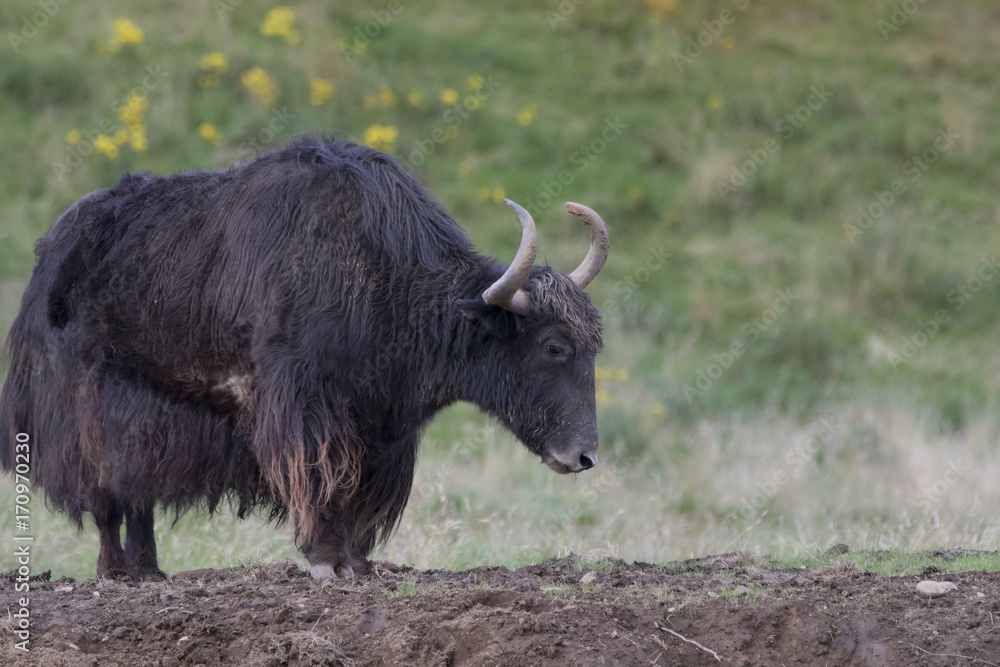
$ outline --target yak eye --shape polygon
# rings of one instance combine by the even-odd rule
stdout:
[[[549,343],[545,345],[545,350],[548,355],[552,357],[561,357],[566,355],[567,351],[565,347],[557,343]]]

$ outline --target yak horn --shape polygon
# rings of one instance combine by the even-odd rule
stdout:
[[[610,244],[606,225],[599,215],[588,207],[572,202],[566,202],[565,208],[568,212],[581,218],[590,231],[591,241],[588,253],[583,261],[569,276],[579,287],[584,288],[590,283],[603,267],[608,257]]]
[[[530,314],[530,297],[521,288],[531,272],[536,254],[537,242],[537,235],[533,219],[527,211],[510,199],[503,200],[518,216],[522,226],[522,239],[514,260],[503,275],[483,293],[482,298],[488,304],[496,305],[510,311],[523,316]]]

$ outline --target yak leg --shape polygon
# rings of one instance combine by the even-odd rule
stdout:
[[[154,530],[154,515],[151,507],[140,508],[132,506],[127,509],[126,515],[127,523],[125,550],[125,557],[129,574],[137,580],[152,579],[166,579],[167,575],[158,567]]]
[[[127,576],[126,559],[121,543],[120,532],[123,516],[122,506],[104,494],[97,502],[91,511],[99,531],[100,549],[97,567],[97,577],[114,578]]]
[[[310,571],[314,579],[342,578],[348,579],[353,577],[355,573],[352,565],[347,535],[347,531],[338,517],[324,516],[321,520],[313,539],[302,547],[302,551],[311,565]]]
[[[372,449],[378,454],[367,456],[362,465],[362,477],[359,492],[349,501],[347,525],[352,526],[350,548],[355,571],[359,574],[369,574],[372,570],[368,557],[381,536],[385,537],[394,530],[407,504],[411,490],[416,463],[416,455],[419,438],[418,434],[412,433],[388,445]]]
[[[361,478],[358,490],[339,507],[328,509],[321,518],[318,533],[315,539],[303,549],[311,565],[311,572],[314,578],[346,577],[370,574],[372,569],[368,557],[379,537],[393,530],[407,503],[411,488],[416,461],[418,435],[411,434],[390,445],[371,449],[378,453],[366,456],[362,464]]]

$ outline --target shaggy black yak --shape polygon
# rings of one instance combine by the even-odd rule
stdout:
[[[609,249],[605,225],[592,210],[574,203],[565,206],[589,227],[592,248],[580,266],[568,276],[534,264],[536,238],[532,218],[510,201],[522,223],[522,245],[509,269],[474,251],[460,226],[388,155],[345,141],[305,138],[240,165],[214,172],[188,171],[165,177],[126,175],[116,187],[89,194],[67,210],[37,245],[37,264],[7,341],[9,371],[0,400],[0,466],[13,470],[17,438],[31,438],[31,480],[82,528],[82,513],[91,512],[100,531],[99,576],[161,577],[153,533],[154,507],[182,510],[231,500],[240,517],[258,507],[278,519],[291,515],[297,541],[317,577],[348,576],[368,569],[367,555],[395,527],[410,493],[420,431],[438,411],[456,400],[472,402],[503,424],[557,473],[576,473],[597,462],[594,362],[602,343],[599,315],[583,290],[604,264]],[[119,535],[123,519],[127,526],[124,550]]]

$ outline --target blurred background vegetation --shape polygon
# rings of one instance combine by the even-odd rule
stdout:
[[[426,567],[458,567],[485,562],[518,563],[571,550],[658,561],[744,547],[791,555],[840,541],[867,548],[999,547],[996,402],[1000,356],[989,341],[999,322],[1000,118],[997,112],[1000,8],[987,0],[941,5],[906,2],[595,0],[418,3],[403,1],[274,4],[257,0],[212,0],[172,7],[147,0],[94,3],[16,0],[0,6],[0,148],[0,330],[8,329],[33,266],[32,246],[64,209],[85,193],[115,184],[123,172],[222,168],[307,132],[345,136],[388,151],[443,202],[481,250],[509,262],[520,238],[516,221],[499,201],[507,195],[536,214],[543,261],[567,271],[586,253],[587,235],[561,205],[568,199],[595,207],[609,224],[613,254],[590,291],[605,315],[606,348],[598,363],[602,465],[580,477],[555,477],[468,405],[437,418],[425,438],[415,490],[400,533],[381,556]],[[194,515],[158,527],[165,570],[296,554],[285,529]],[[78,576],[92,575],[97,531],[75,534],[63,517],[44,513],[36,499],[39,566]],[[1,536],[13,535],[13,494],[6,480],[0,488]]]

